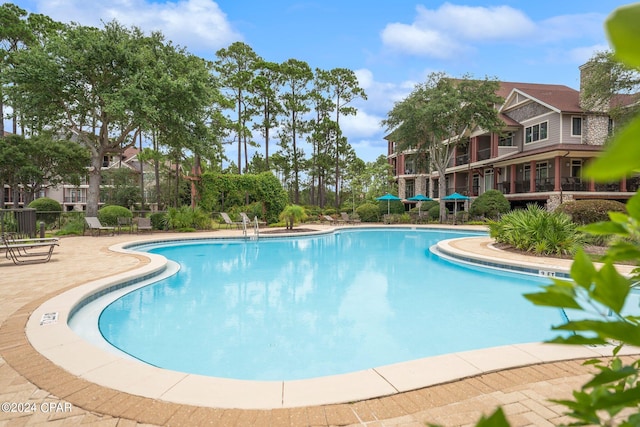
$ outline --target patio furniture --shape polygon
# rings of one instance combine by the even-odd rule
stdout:
[[[352,224],[360,223],[360,219],[353,218],[349,216],[346,212],[341,212],[341,216],[342,220],[343,221],[348,224]]]
[[[141,217],[137,219],[137,230],[138,232],[143,231],[147,231],[151,232],[153,229],[150,218]]]
[[[116,228],[109,226],[103,226],[97,217],[85,217],[85,222],[89,229],[90,233],[94,236],[99,236],[102,231],[107,231],[111,233],[112,236],[115,232]]]
[[[247,224],[252,224],[256,221],[250,219],[246,213],[242,212],[240,212],[240,214],[243,220],[245,220]],[[258,220],[259,227],[260,226],[266,226],[267,222]]]
[[[332,217],[328,215],[321,215],[320,220],[323,221],[323,220],[326,221],[331,224],[335,224],[336,222],[336,220]]]
[[[37,238],[17,239],[4,235],[2,237],[2,244],[6,252],[5,256],[13,261],[17,265],[49,262],[55,246],[59,245],[57,238]]]
[[[227,224],[228,228],[231,228],[232,226],[236,226],[236,228],[240,229],[242,225],[242,222],[238,221],[232,221],[227,213],[223,212],[220,212],[220,215],[223,219],[226,224]]]
[[[124,227],[128,227],[129,233],[130,235],[133,231],[133,223],[132,218],[128,217],[119,217],[118,216],[117,221],[118,234],[121,234],[123,226]]]

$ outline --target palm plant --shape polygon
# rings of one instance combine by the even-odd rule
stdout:
[[[286,206],[284,210],[280,214],[279,219],[285,221],[286,227],[288,230],[293,229],[295,222],[299,222],[306,219],[306,214],[303,207],[295,204]]]

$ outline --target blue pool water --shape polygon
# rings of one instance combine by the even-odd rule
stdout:
[[[118,348],[148,363],[167,369],[212,376],[256,380],[293,380],[344,373],[441,354],[517,343],[538,342],[558,335],[549,328],[563,322],[560,310],[532,306],[521,294],[536,291],[541,284],[549,284],[548,279],[488,270],[472,269],[439,259],[428,248],[440,240],[470,235],[458,232],[399,229],[357,229],[316,236],[267,239],[256,241],[225,240],[161,245],[145,249],[179,263],[180,271],[175,275],[126,294],[109,305],[100,315],[99,328],[105,339]]]

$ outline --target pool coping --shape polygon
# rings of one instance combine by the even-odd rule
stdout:
[[[513,345],[456,353],[404,362],[346,374],[305,380],[285,381],[246,381],[209,377],[161,369],[136,360],[126,359],[102,350],[80,338],[66,325],[69,314],[76,304],[91,295],[122,283],[155,274],[165,268],[166,259],[159,255],[137,252],[131,248],[137,242],[128,242],[111,246],[109,250],[147,257],[149,262],[137,269],[87,283],[57,295],[43,303],[33,311],[26,324],[26,334],[33,347],[46,358],[78,378],[103,387],[142,397],[169,402],[214,408],[259,409],[290,408],[351,402],[392,395],[500,370],[562,360],[611,356],[612,346],[586,347],[564,346],[536,343]],[[170,239],[146,240],[141,244],[152,244],[156,241],[201,240],[203,238],[187,239],[183,236]],[[636,354],[638,349],[626,348],[623,354]],[[332,233],[337,228],[310,234]],[[57,313],[57,318],[53,322],[51,313]]]

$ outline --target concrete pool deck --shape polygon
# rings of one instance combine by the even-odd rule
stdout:
[[[116,252],[109,247],[136,240],[154,240],[172,237],[208,237],[241,236],[239,230],[218,230],[204,233],[131,235],[63,238],[50,263],[16,266],[3,257],[0,264],[0,401],[21,404],[29,403],[34,411],[0,412],[0,425],[48,424],[71,425],[86,423],[102,425],[202,425],[324,425],[419,426],[426,421],[446,425],[472,425],[479,417],[502,405],[513,425],[552,425],[568,421],[562,415],[563,407],[548,402],[548,398],[565,398],[588,378],[589,370],[577,360],[547,363],[552,360],[588,358],[610,354],[608,349],[571,348],[537,344],[504,347],[477,352],[469,352],[378,368],[346,377],[346,382],[328,384],[326,379],[293,382],[287,387],[280,383],[257,386],[250,391],[226,381],[200,388],[202,379],[148,367],[152,372],[111,359],[112,355],[86,347],[82,343],[61,341],[48,327],[56,325],[39,325],[39,309],[47,311],[45,303],[69,290],[79,289],[82,285],[153,264],[146,256]],[[485,238],[454,240],[450,246],[462,253],[496,258],[496,251]],[[499,258],[525,263],[538,262],[545,271],[559,261],[500,252]],[[331,227],[312,225],[316,230],[327,230]],[[102,369],[108,365],[119,368],[113,371]],[[326,396],[345,403],[330,403]],[[29,333],[32,343],[25,332],[30,317]],[[34,346],[49,356],[45,358]]]

